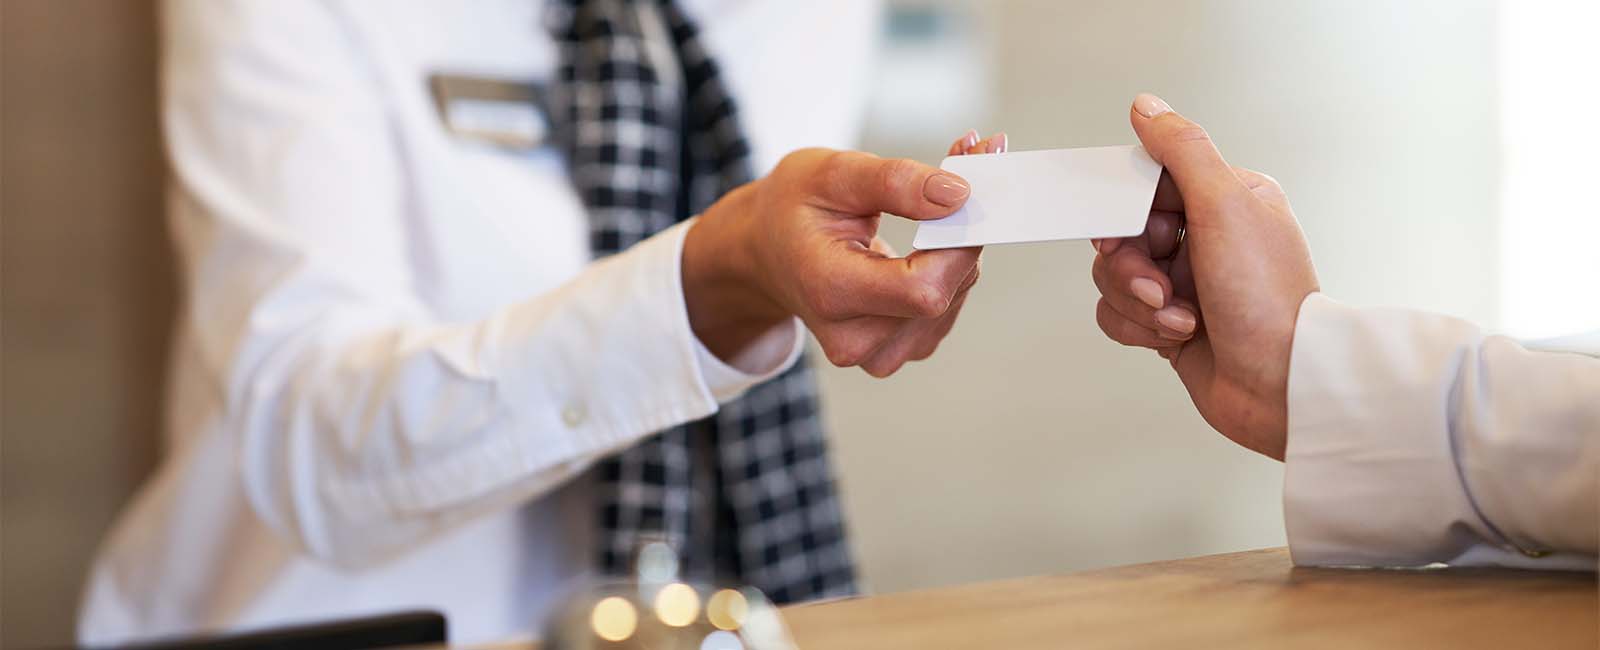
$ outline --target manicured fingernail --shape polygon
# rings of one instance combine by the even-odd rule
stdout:
[[[1154,281],[1147,278],[1135,278],[1130,285],[1131,292],[1141,301],[1148,305],[1153,309],[1161,309],[1164,304],[1164,292],[1160,285]]]
[[[1008,148],[1009,143],[1007,134],[1003,132],[994,135],[995,147],[995,153],[1004,153]]]
[[[1158,310],[1155,314],[1156,321],[1163,326],[1180,333],[1185,334],[1193,332],[1196,326],[1195,316],[1186,309],[1175,306]]]
[[[1134,101],[1134,108],[1138,113],[1147,118],[1153,118],[1172,111],[1171,107],[1162,99],[1152,94],[1146,93],[1140,93]]]
[[[928,200],[941,205],[953,207],[966,199],[970,193],[970,187],[964,180],[950,174],[938,173],[929,177],[923,189],[924,195]]]
[[[973,147],[978,143],[980,135],[976,129],[970,129],[963,140],[963,148],[966,149]]]

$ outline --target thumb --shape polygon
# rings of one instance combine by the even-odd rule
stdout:
[[[1145,92],[1136,97],[1130,112],[1130,120],[1145,149],[1153,159],[1164,166],[1184,199],[1186,212],[1193,218],[1197,213],[1204,214],[1210,212],[1206,207],[1234,196],[1248,193],[1248,189],[1221,156],[1205,129],[1173,111],[1165,101]]]
[[[860,152],[835,152],[822,162],[821,172],[815,176],[814,196],[828,209],[855,215],[875,215],[885,212],[912,219],[935,219],[947,216],[963,205],[972,191],[965,180],[954,174],[908,159],[886,159]]]

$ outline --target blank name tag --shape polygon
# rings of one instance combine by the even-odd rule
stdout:
[[[1058,240],[1136,236],[1144,230],[1162,168],[1139,145],[1016,152],[948,157],[940,167],[964,177],[971,185],[971,194],[964,207],[946,218],[920,223],[912,245],[919,250]]]
[[[548,135],[549,125],[541,108],[538,87],[531,82],[494,78],[444,74],[433,74],[428,81],[441,119],[448,131],[461,138],[513,149],[533,149],[543,145]]]

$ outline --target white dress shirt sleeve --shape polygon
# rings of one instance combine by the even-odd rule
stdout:
[[[727,361],[720,359],[699,340],[695,338],[696,357],[704,380],[719,404],[730,401],[755,385],[773,378],[793,365],[798,359],[804,347],[803,326],[799,318],[793,318],[759,337],[734,359]]]
[[[1293,346],[1288,392],[1289,420],[1284,514],[1294,561],[1310,565],[1416,566],[1434,563],[1593,570],[1600,520],[1600,360],[1581,354],[1531,351],[1510,338],[1486,336],[1472,325],[1452,318],[1407,311],[1351,308],[1314,293],[1302,305]]]
[[[164,119],[176,177],[173,219],[189,285],[182,326],[192,331],[224,403],[224,427],[237,451],[237,468],[213,468],[222,480],[241,480],[256,515],[309,553],[343,565],[373,564],[483,513],[511,507],[568,481],[595,460],[659,430],[710,415],[720,402],[793,364],[803,338],[796,323],[780,326],[730,367],[708,353],[689,328],[680,277],[683,237],[692,223],[682,224],[590,267],[562,286],[472,322],[443,322],[418,298],[416,268],[408,259],[405,175],[376,82],[342,26],[315,3],[210,2],[169,4],[164,75]]]

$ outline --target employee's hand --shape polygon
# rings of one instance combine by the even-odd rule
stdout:
[[[1281,461],[1286,447],[1288,372],[1295,326],[1301,302],[1319,287],[1308,246],[1281,187],[1270,176],[1227,165],[1203,128],[1174,112],[1160,98],[1142,94],[1135,100],[1130,120],[1147,151],[1166,168],[1155,196],[1150,231],[1142,238],[1099,241],[1092,274],[1102,294],[1097,316],[1102,330],[1118,343],[1155,349],[1171,362],[1202,416],[1217,430],[1243,446]],[[1187,235],[1171,260],[1176,237],[1173,225],[1180,220],[1186,224]]]
[[[865,153],[810,149],[789,154],[769,176],[734,190],[707,210],[689,232],[684,246],[683,283],[692,330],[715,355],[730,360],[768,330],[797,315],[815,335],[829,361],[840,366],[859,366],[876,377],[889,376],[908,361],[928,358],[953,325],[968,291],[978,279],[980,248],[917,251],[901,258],[876,235],[881,212],[918,220],[948,216],[967,201],[971,189],[961,177],[912,161],[884,159]],[[951,154],[993,152],[1004,147],[1004,135],[980,142],[972,132],[951,146]]]

